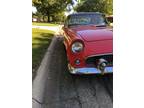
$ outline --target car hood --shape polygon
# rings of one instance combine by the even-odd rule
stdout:
[[[102,40],[112,40],[113,39],[113,35],[112,28],[103,27],[89,26],[78,26],[80,27],[76,27],[72,28],[73,31],[83,38],[84,41],[89,41],[87,42]]]

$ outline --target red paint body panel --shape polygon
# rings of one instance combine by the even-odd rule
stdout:
[[[68,28],[64,28],[64,43],[66,48],[67,54],[68,59],[71,66],[76,67],[86,67],[86,65],[85,61],[87,57],[94,55],[105,54],[109,53],[113,53],[113,35],[112,28],[102,27],[98,27],[90,25],[88,26],[76,26]],[[79,41],[83,42],[84,46],[84,50],[82,52],[78,53],[73,53],[71,50],[71,46],[74,41]],[[80,63],[81,64],[77,65],[74,63],[76,59],[80,59]]]
[[[85,41],[89,41],[87,42],[101,40],[112,39],[112,29],[103,27],[89,26],[80,26],[82,27],[78,27],[73,29],[72,30],[81,36],[84,40]]]

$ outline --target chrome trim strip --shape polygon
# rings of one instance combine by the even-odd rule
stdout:
[[[114,54],[112,53],[106,53],[104,54],[99,54],[88,56],[84,59],[86,59],[90,57],[92,57],[97,56],[95,57],[99,56],[108,55]]]

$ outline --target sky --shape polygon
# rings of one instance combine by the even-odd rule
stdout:
[[[68,15],[73,13],[74,11],[72,6],[70,6],[68,7],[72,10],[68,12],[65,12],[65,15],[68,16]],[[75,7],[77,5],[77,1],[73,0],[73,4],[74,2],[73,6]]]
[[[37,10],[36,7],[32,6],[32,12],[35,13],[36,13]]]

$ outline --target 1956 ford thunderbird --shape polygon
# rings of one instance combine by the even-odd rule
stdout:
[[[98,74],[113,73],[113,34],[112,27],[110,27],[106,19],[104,14],[97,12],[81,12],[79,13],[75,13],[68,16],[63,27],[64,43],[67,55],[68,63],[68,68],[71,74]]]

